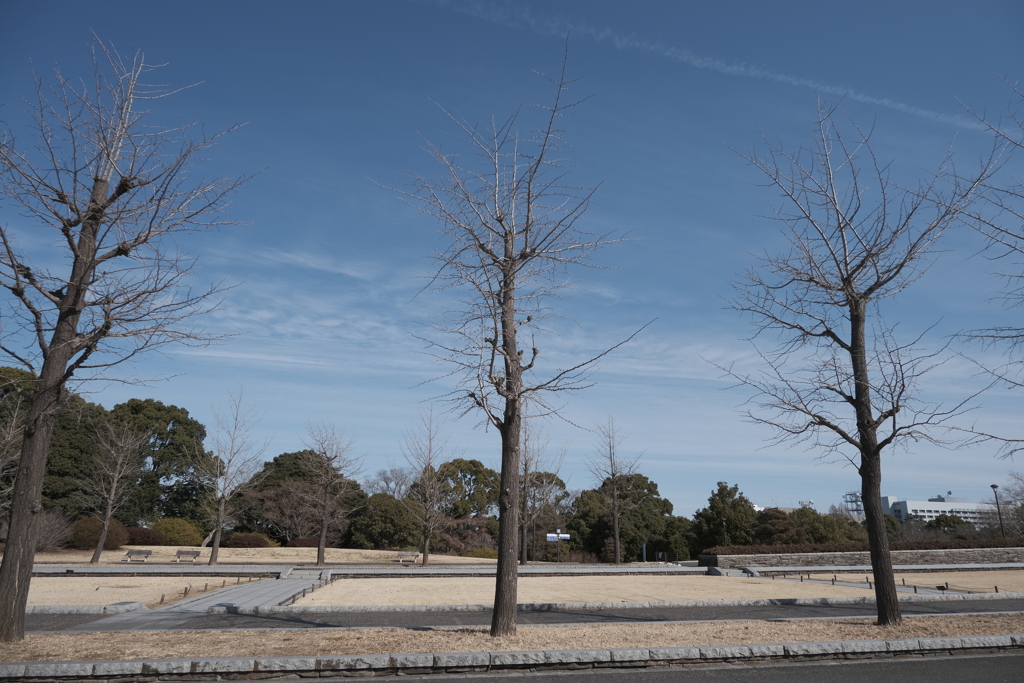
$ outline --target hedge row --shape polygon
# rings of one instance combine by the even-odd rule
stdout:
[[[719,546],[705,550],[700,554],[713,555],[795,554],[810,553],[858,552],[869,552],[869,545],[865,542],[850,542],[843,543],[772,545]],[[950,539],[939,541],[902,541],[890,542],[890,550],[941,550],[1016,547],[1024,547],[1024,539]]]

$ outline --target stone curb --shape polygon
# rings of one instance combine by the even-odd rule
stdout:
[[[257,677],[261,674],[312,676],[364,676],[368,675],[522,671],[666,666],[748,661],[797,661],[813,659],[854,659],[908,655],[972,653],[1024,649],[1024,634],[1009,635],[891,640],[880,640],[647,648],[447,653],[419,653],[384,655],[348,655],[313,657],[269,657],[166,659],[123,661],[0,663],[0,679],[23,681],[60,679],[64,681],[126,681],[143,677],[184,680]]]
[[[566,603],[525,603],[517,605],[519,611],[580,610],[585,609],[616,609],[739,606],[788,605],[829,605],[874,604],[874,596],[858,597],[778,599],[677,601]],[[493,605],[389,605],[343,606],[261,606],[232,608],[218,604],[207,611],[213,614],[233,613],[244,614],[365,612],[427,612],[490,611]],[[976,600],[1024,599],[1024,592],[1004,592],[999,593],[948,594],[901,594],[898,599],[902,602],[918,602]]]
[[[150,611],[142,602],[119,602],[106,605],[34,605],[26,607],[26,614],[117,614],[138,611]]]

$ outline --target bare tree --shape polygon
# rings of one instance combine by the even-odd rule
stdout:
[[[636,474],[642,454],[628,458],[621,455],[620,448],[623,438],[610,415],[606,422],[596,426],[596,455],[585,462],[586,466],[598,482],[597,493],[605,498],[612,524],[614,557],[615,564],[621,564],[620,524],[623,513],[639,504],[638,500],[627,500],[626,495],[632,475]]]
[[[152,434],[136,429],[132,424],[108,420],[95,427],[97,444],[99,448],[92,472],[82,480],[82,491],[86,505],[100,512],[102,523],[100,535],[90,563],[95,564],[99,562],[113,515],[135,492],[145,459],[143,448],[152,439]]]
[[[402,447],[402,452],[412,474],[412,482],[403,501],[420,524],[423,535],[422,558],[421,565],[426,567],[429,563],[431,540],[435,533],[443,529],[449,521],[448,510],[451,504],[450,497],[451,491],[440,471],[448,441],[441,431],[444,422],[434,416],[432,404],[428,409],[420,414],[419,422],[415,428],[405,431]]]
[[[975,210],[971,210],[968,222],[989,239],[989,253],[994,260],[1004,262],[1017,259],[1024,253],[1024,179],[1010,173],[993,174],[985,183]],[[967,336],[988,346],[1005,351],[1005,363],[999,367],[985,366],[986,371],[1013,387],[1024,388],[1024,324],[1017,322],[972,331]],[[1006,152],[1007,162],[1024,151],[1024,92],[1016,84],[1008,83],[1014,96],[1004,120],[992,120],[977,112],[972,112]],[[1006,286],[1002,296],[1007,308],[1018,308],[1024,305],[1024,275],[1019,271],[1020,261],[1012,262],[1013,270],[999,274],[1005,279]],[[1011,456],[1024,448],[1020,439],[1010,439],[986,434],[982,435],[1003,443],[1002,455]],[[1011,168],[1008,162],[1001,171]]]
[[[237,392],[229,392],[227,414],[214,410],[215,427],[212,437],[212,459],[208,457],[198,458],[199,480],[207,484],[210,495],[211,517],[214,524],[209,565],[217,564],[222,533],[240,499],[238,496],[258,483],[266,444],[254,440],[253,431],[261,416],[256,410],[243,406],[243,392],[240,388]]]
[[[501,472],[497,577],[490,635],[497,637],[516,633],[518,514],[521,427],[525,401],[555,414],[559,408],[548,403],[549,396],[588,387],[589,366],[612,349],[575,365],[541,376],[537,364],[541,354],[535,335],[543,321],[552,315],[546,307],[547,298],[566,285],[569,268],[586,264],[596,248],[615,240],[583,231],[579,225],[595,190],[570,185],[562,154],[561,120],[578,102],[567,102],[569,86],[564,59],[559,77],[548,79],[554,88],[553,104],[541,107],[545,121],[534,133],[519,135],[519,110],[505,121],[482,129],[451,115],[461,134],[460,143],[472,153],[467,166],[460,157],[428,142],[429,150],[442,167],[445,175],[437,181],[416,177],[416,191],[404,193],[424,212],[438,219],[449,244],[434,255],[438,268],[433,283],[439,289],[455,289],[464,294],[459,313],[435,326],[444,338],[426,340],[460,380],[451,397],[467,412],[481,410],[485,423],[498,431],[501,441]]]
[[[311,476],[313,497],[310,501],[319,523],[319,538],[317,558],[317,567],[325,564],[327,538],[329,529],[339,516],[350,514],[352,510],[338,508],[344,498],[358,487],[355,478],[362,460],[352,453],[353,442],[333,425],[328,423],[310,423],[307,427],[306,450],[301,452]]]
[[[398,499],[404,498],[408,492],[414,474],[407,468],[390,466],[386,469],[378,470],[375,476],[365,481],[363,487],[368,495],[383,493]]]
[[[564,483],[558,476],[566,451],[563,446],[556,459],[551,460],[548,455],[549,442],[544,432],[535,425],[533,420],[525,419],[523,425],[520,480],[521,490],[521,520],[520,565],[528,565],[528,537],[530,528],[545,511],[547,507],[554,507],[567,495]]]
[[[259,510],[257,525],[260,529],[289,541],[299,538],[313,538],[319,533],[320,525],[315,508],[309,503],[316,500],[313,486],[305,481],[286,479],[279,486],[245,495],[252,498],[251,508]]]
[[[873,153],[867,132],[848,121],[843,130],[838,110],[820,106],[813,146],[792,153],[765,140],[765,152],[744,157],[765,175],[782,200],[774,212],[790,245],[787,253],[766,257],[738,283],[733,308],[750,315],[758,338],[768,337],[775,346],[769,351],[758,349],[762,369],[751,373],[727,370],[731,376],[757,393],[748,417],[775,429],[778,440],[808,441],[827,455],[840,455],[850,461],[859,473],[869,541],[879,625],[901,623],[880,494],[882,451],[912,441],[940,441],[936,431],[962,411],[966,401],[953,406],[926,404],[915,398],[920,379],[942,361],[941,351],[922,352],[917,346],[920,337],[909,342],[897,342],[896,326],[883,321],[878,302],[905,290],[929,267],[936,242],[971,201],[985,172],[969,183],[955,180],[945,167],[916,189],[903,189],[890,179],[890,170]]]
[[[144,85],[143,78],[152,69],[138,52],[126,59],[98,41],[93,46],[94,80],[69,79],[58,70],[49,84],[37,79],[36,97],[30,104],[35,126],[35,145],[20,148],[10,130],[0,140],[0,195],[26,217],[0,227],[0,286],[12,295],[0,303],[4,323],[0,352],[34,375],[34,388],[28,401],[7,544],[0,570],[0,613],[9,615],[0,622],[0,642],[21,641],[46,458],[62,388],[77,373],[101,378],[103,370],[166,343],[202,343],[210,337],[188,324],[191,317],[211,308],[218,287],[197,291],[188,288],[193,262],[179,253],[174,235],[213,225],[226,196],[240,180],[194,181],[189,167],[219,136],[192,135],[191,126],[166,127],[146,121],[142,105],[173,93],[163,88]],[[53,247],[34,259],[14,224]]]
[[[10,501],[13,493],[15,474],[18,466],[24,429],[24,402],[16,390],[5,386],[0,407],[0,521],[1,526],[7,519]]]

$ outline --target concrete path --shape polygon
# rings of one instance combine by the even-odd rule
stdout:
[[[300,568],[281,573],[287,578],[269,579],[227,587],[205,593],[154,609],[145,608],[108,617],[103,620],[103,630],[116,631],[140,631],[174,629],[187,622],[208,613],[213,609],[228,612],[249,611],[258,607],[275,606],[288,601],[306,589],[312,589],[329,576],[319,569],[312,570]],[[97,630],[90,624],[81,624],[66,631],[92,631]]]

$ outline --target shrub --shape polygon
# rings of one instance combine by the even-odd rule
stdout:
[[[480,547],[462,554],[465,557],[487,559],[497,559],[498,554],[496,549],[487,547]]]
[[[285,547],[293,547],[297,548],[302,547],[308,547],[319,548],[319,538],[296,538],[288,541]]]
[[[167,539],[164,533],[157,530],[143,527],[129,527],[127,530],[129,538],[129,544],[134,545],[160,546],[167,544]]]
[[[72,547],[84,550],[90,550],[95,549],[102,531],[103,522],[101,518],[94,516],[80,519],[71,526],[70,543]],[[125,528],[116,518],[112,518],[104,544],[104,550],[115,550],[128,543],[128,534]]]
[[[165,537],[167,545],[176,546],[200,546],[203,540],[203,534],[195,525],[185,519],[168,517],[160,520],[152,525],[151,529],[161,532]]]
[[[265,548],[270,546],[268,539],[264,536],[258,534],[236,533],[231,536],[227,542],[227,546],[233,548]]]
[[[54,550],[67,544],[72,532],[72,522],[62,511],[51,509],[41,512],[35,550],[38,552]],[[92,548],[96,547],[94,542]]]
[[[600,562],[598,556],[593,553],[582,550],[573,549],[564,553],[567,562],[583,563],[588,564],[596,564]]]

